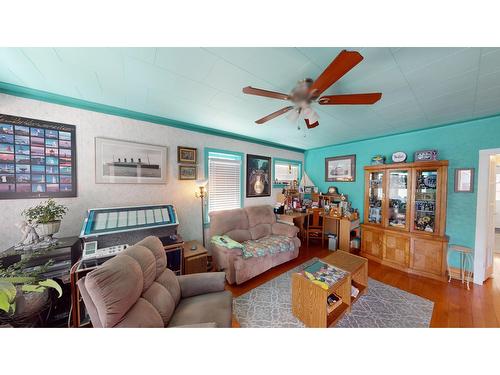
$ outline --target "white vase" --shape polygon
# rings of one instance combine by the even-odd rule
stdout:
[[[40,237],[43,237],[45,241],[50,241],[52,240],[52,236],[59,231],[60,227],[61,221],[53,221],[55,222],[43,223],[39,223],[36,228],[36,230]]]

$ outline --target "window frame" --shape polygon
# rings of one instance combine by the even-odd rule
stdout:
[[[244,188],[245,190],[244,181],[244,171],[245,155],[244,153],[228,150],[212,148],[208,148],[204,147],[204,178],[209,180],[209,157],[211,153],[216,154],[224,154],[234,156],[235,160],[239,159],[241,163],[240,170],[240,208],[244,207]],[[205,211],[204,224],[207,228],[210,225],[208,208],[210,196],[208,194],[205,200],[204,209]]]
[[[282,158],[273,158],[272,169],[272,177],[273,185],[272,183],[273,188],[282,188],[287,186],[286,184],[282,183],[275,183],[275,167],[276,163],[281,164],[288,164],[297,165],[299,169],[298,176],[298,180],[299,186],[302,177],[303,169],[303,162],[299,160],[288,159]]]

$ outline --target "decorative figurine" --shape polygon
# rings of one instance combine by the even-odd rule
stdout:
[[[20,241],[16,244],[16,248],[29,248],[33,245],[37,244],[39,241],[39,237],[35,229],[36,224],[31,223],[26,221],[20,221],[15,227],[19,228],[23,235]]]

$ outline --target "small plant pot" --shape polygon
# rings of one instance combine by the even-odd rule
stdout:
[[[48,242],[52,242],[52,238],[54,234],[58,232],[60,228],[61,221],[53,221],[55,222],[43,223],[39,223],[36,228],[37,233],[42,237],[43,237],[43,240]]]
[[[0,311],[0,324],[7,324],[13,327],[26,327],[43,326],[47,317],[50,306],[50,298],[49,291],[45,290],[40,293],[35,292],[23,293],[20,287],[15,287],[18,291],[16,297],[16,309],[14,314],[8,314]]]

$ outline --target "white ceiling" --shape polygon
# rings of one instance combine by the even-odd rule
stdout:
[[[319,128],[300,131],[283,116],[260,126],[255,124],[255,120],[287,105],[284,101],[245,95],[240,90],[246,85],[289,93],[297,80],[307,77],[316,78],[343,48],[0,48],[0,81],[12,84],[190,123],[304,149],[426,128],[500,113],[500,48],[345,48],[359,51],[364,57],[363,61],[325,93],[348,93],[383,92],[383,98],[373,106],[316,106],[321,118]]]

